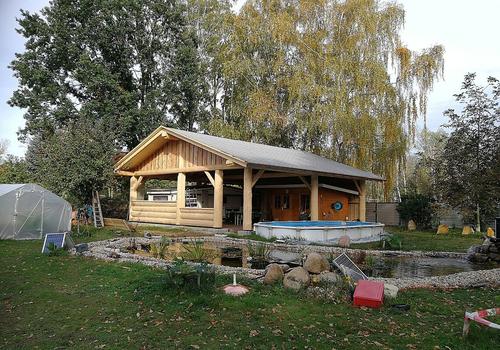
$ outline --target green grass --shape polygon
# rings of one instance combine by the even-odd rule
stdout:
[[[479,234],[475,234],[463,236],[460,231],[450,229],[450,233],[446,235],[438,235],[433,231],[408,231],[398,228],[390,227],[385,230],[399,237],[402,241],[402,250],[409,251],[413,250],[432,251],[466,252],[469,247],[473,245],[481,244],[483,240]],[[382,249],[379,241],[371,243],[353,244],[352,243],[351,248],[370,249]]]
[[[304,294],[293,293],[281,288],[252,284],[250,294],[241,298],[234,298],[223,295],[220,291],[205,294],[183,293],[166,288],[164,282],[165,272],[138,264],[121,264],[72,256],[48,257],[40,254],[41,241],[0,241],[0,348],[13,349],[53,349],[57,348],[94,349],[125,349],[198,348],[202,349],[239,348],[265,349],[276,348],[352,349],[382,347],[398,349],[495,349],[500,341],[500,332],[473,324],[468,339],[461,338],[464,311],[497,306],[500,302],[500,290],[486,288],[466,290],[444,291],[413,290],[402,293],[395,302],[411,304],[409,313],[400,313],[387,306],[379,310],[353,308],[347,303],[335,304],[307,298]],[[110,230],[101,230],[89,239],[98,239],[114,235]],[[218,286],[229,282],[229,278],[218,277]]]
[[[248,234],[244,235],[240,235],[236,233],[230,233],[226,235],[232,238],[244,239],[256,241],[265,242],[273,242],[277,239],[274,237],[273,237],[269,239],[259,235],[255,233]]]
[[[107,226],[103,228],[96,228],[92,225],[80,226],[80,235],[78,235],[76,227],[72,227],[72,237],[76,244],[85,242],[110,239],[116,237],[143,237],[144,233],[148,232],[154,235],[163,235],[169,237],[195,237],[206,234],[202,232],[195,232],[182,228],[171,228],[151,226],[140,226],[136,228],[136,232],[131,232],[121,227]]]

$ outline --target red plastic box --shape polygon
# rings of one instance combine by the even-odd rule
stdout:
[[[383,302],[384,288],[384,284],[381,282],[372,281],[368,280],[359,280],[354,292],[353,303],[354,306],[364,306],[372,308],[380,308]]]

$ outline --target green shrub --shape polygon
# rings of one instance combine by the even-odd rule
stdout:
[[[381,236],[381,244],[383,249],[397,249],[401,250],[402,248],[402,242],[401,238],[395,235],[389,233],[385,233],[385,234]]]
[[[67,251],[63,248],[59,248],[58,246],[53,243],[52,242],[47,245],[48,252],[48,256],[58,256],[67,255]]]
[[[401,219],[405,225],[411,220],[415,221],[418,228],[423,229],[431,228],[434,215],[434,211],[432,205],[434,201],[430,196],[414,193],[408,193],[401,196],[401,202],[398,204],[397,209]]]
[[[213,267],[206,263],[202,263],[196,266],[190,265],[185,261],[181,259],[178,259],[174,261],[172,266],[168,267],[166,282],[167,286],[177,289],[184,289],[189,291],[194,290],[209,290],[215,288],[215,271]]]

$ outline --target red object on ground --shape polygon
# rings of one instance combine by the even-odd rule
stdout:
[[[359,280],[354,292],[353,303],[354,306],[364,306],[373,308],[377,308],[381,307],[383,301],[384,289],[384,284],[381,282],[372,281],[368,280]]]

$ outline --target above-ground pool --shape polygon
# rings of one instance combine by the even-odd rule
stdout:
[[[384,224],[367,222],[347,221],[271,221],[269,222],[261,222],[254,224],[254,229],[257,234],[266,238],[289,239],[296,239],[314,242],[323,242],[336,243],[340,237],[349,235],[351,242],[367,242],[379,240],[384,228]]]

